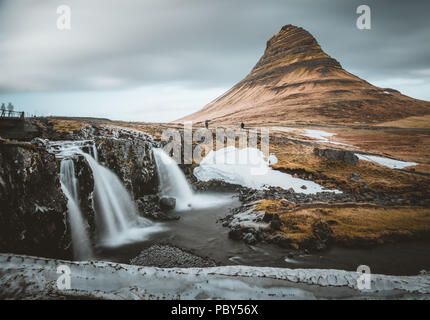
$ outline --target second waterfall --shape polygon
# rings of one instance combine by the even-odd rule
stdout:
[[[149,220],[138,215],[135,205],[130,195],[118,177],[111,171],[99,163],[90,155],[86,153],[82,153],[89,165],[93,173],[94,181],[94,207],[96,214],[96,223],[99,241],[99,245],[104,246],[116,246],[135,241],[145,240],[149,234],[159,230],[159,226],[153,223]]]

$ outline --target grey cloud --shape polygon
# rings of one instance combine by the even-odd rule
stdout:
[[[363,1],[326,0],[316,1],[290,0],[274,1],[240,0],[235,1],[219,0],[215,1],[185,0],[136,0],[108,1],[104,0],[44,1],[29,0],[25,1],[3,0],[0,4],[0,93],[12,92],[94,90],[124,89],[149,84],[171,82],[184,82],[196,87],[229,87],[245,76],[255,64],[264,51],[266,41],[284,25],[290,23],[304,27],[315,36],[325,51],[340,61],[345,68],[368,80],[379,80],[385,77],[407,77],[428,80],[430,76],[421,70],[430,69],[430,27],[428,21],[430,2],[391,0],[374,0],[369,3],[372,10],[372,31],[360,31],[355,27],[356,15],[355,10]],[[72,11],[72,31],[61,32],[56,29],[56,7],[60,4],[70,4]]]

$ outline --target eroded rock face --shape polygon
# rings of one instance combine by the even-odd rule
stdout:
[[[70,157],[74,160],[75,175],[78,181],[78,191],[79,205],[83,217],[90,226],[90,237],[94,237],[96,229],[93,203],[94,180],[91,168],[84,157],[77,152],[73,156],[61,154],[61,147],[66,141],[60,141],[56,149],[52,147],[53,138],[60,137],[47,131],[42,138],[33,139],[31,143],[12,143],[6,140],[0,140],[0,252],[9,252],[59,258],[72,258],[70,228],[68,223],[67,200],[61,188],[59,173],[61,157]],[[156,144],[152,137],[143,133],[115,127],[95,127],[88,125],[76,134],[69,133],[63,137],[73,141],[67,143],[83,142],[81,150],[97,157],[99,162],[114,171],[129,191],[134,199],[143,199],[144,196],[157,193],[158,181],[154,162],[152,156],[152,147]],[[165,220],[178,218],[163,215],[160,211],[160,219]],[[97,153],[93,151],[91,139],[95,141]]]
[[[91,235],[94,235],[95,227],[95,214],[93,204],[94,178],[90,167],[87,162],[83,156],[80,156],[74,159],[75,167],[75,174],[78,181],[78,189],[79,205],[83,218],[87,221],[91,231]]]
[[[71,258],[70,243],[70,236],[67,223],[67,201],[61,189],[58,173],[58,163],[53,155],[41,148],[25,143],[11,143],[1,139],[0,144],[0,251],[20,253],[50,257]]]
[[[340,160],[352,165],[356,165],[358,161],[358,157],[353,153],[355,152],[345,150],[327,149],[323,149],[315,148],[314,151],[315,155],[326,158],[329,160]]]
[[[153,142],[142,138],[129,137],[122,138],[100,137],[96,138],[97,148],[100,162],[110,169],[115,172],[131,193],[134,199],[150,194],[157,193],[158,180],[156,174],[156,168],[152,156],[152,152]]]

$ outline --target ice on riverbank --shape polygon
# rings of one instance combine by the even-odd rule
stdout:
[[[270,168],[269,163],[278,159],[272,154],[266,162],[263,152],[255,148],[250,148],[238,149],[231,146],[215,151],[210,151],[208,155],[204,158],[198,167],[194,169],[194,174],[196,178],[202,181],[221,180],[232,184],[236,184],[255,189],[264,189],[271,186],[286,189],[293,188],[296,193],[314,194],[318,192],[327,191],[341,193],[340,191],[334,190],[327,190],[318,184],[310,181],[294,177],[288,174]]]
[[[360,291],[357,287],[357,281],[361,274],[356,272],[326,269],[295,269],[264,267],[236,266],[225,266],[205,268],[174,268],[170,269],[134,266],[109,262],[94,261],[84,262],[74,262],[9,254],[0,254],[0,299],[51,299],[74,298],[121,299],[296,299],[422,299],[430,299],[430,275],[408,276],[393,276],[372,274],[370,289]],[[57,284],[59,277],[57,270],[59,266],[70,269],[71,279],[70,288],[59,288]]]

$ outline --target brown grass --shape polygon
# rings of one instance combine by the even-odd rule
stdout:
[[[385,122],[377,124],[377,126],[395,127],[402,128],[430,128],[430,115],[425,115],[421,116],[414,116],[394,121]]]
[[[53,130],[56,132],[61,133],[66,133],[78,131],[88,124],[87,123],[87,122],[82,121],[70,120],[49,120],[49,123],[53,126]]]
[[[281,231],[284,236],[294,241],[299,247],[304,242],[315,237],[311,226],[316,222],[322,220],[328,223],[333,233],[332,238],[333,242],[349,245],[360,243],[381,243],[399,238],[410,238],[430,232],[430,208],[401,206],[395,207],[383,207],[371,204],[348,203],[340,204],[328,204],[322,203],[304,204],[286,208],[281,204],[281,200],[263,200],[257,204],[256,209],[271,214],[278,214],[282,223]]]
[[[430,186],[430,177],[418,175],[391,169],[371,162],[364,161],[360,161],[355,165],[351,165],[341,161],[331,161],[325,158],[321,158],[313,154],[314,147],[292,142],[287,142],[281,139],[275,139],[270,146],[270,152],[275,153],[278,159],[278,164],[271,166],[275,169],[291,173],[297,172],[304,178],[309,178],[329,188],[338,188],[350,192],[358,192],[359,187],[364,183],[372,190],[378,192],[388,192],[392,191],[401,192],[415,192],[428,194],[428,192],[423,186]],[[350,180],[351,173],[356,173],[360,174],[361,182],[354,182]]]

